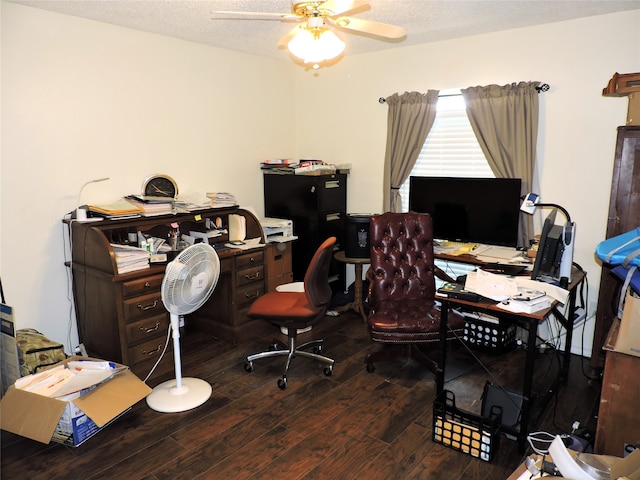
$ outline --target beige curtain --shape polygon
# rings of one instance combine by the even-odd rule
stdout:
[[[434,123],[439,92],[435,90],[430,90],[425,94],[414,92],[406,92],[402,95],[394,94],[385,99],[388,106],[388,122],[383,184],[383,205],[384,211],[400,212],[401,208],[401,197],[398,190],[408,177],[416,161],[429,132]]]
[[[538,114],[539,110],[538,89],[540,82],[521,82],[502,86],[496,85],[469,87],[461,90],[465,102],[468,118],[479,143],[495,176],[499,178],[522,178],[522,194],[530,192],[532,187],[538,129]],[[533,235],[533,224],[531,215],[520,215],[520,246],[528,246],[528,241]]]

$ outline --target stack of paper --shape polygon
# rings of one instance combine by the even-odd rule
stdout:
[[[151,216],[171,214],[173,213],[174,201],[172,198],[162,197],[154,197],[144,196],[130,195],[126,197],[129,202],[141,209],[144,216]]]
[[[229,207],[238,205],[234,195],[230,193],[226,192],[210,192],[205,195],[211,200],[211,207],[216,208]]]
[[[133,217],[141,215],[144,212],[141,208],[133,204],[124,198],[118,200],[109,204],[89,205],[88,207],[89,211],[99,214],[108,218],[119,218],[133,216]]]
[[[127,367],[114,365],[107,368],[92,367],[92,364],[110,363],[108,362],[101,362],[83,361],[82,363],[88,367],[75,369],[66,367],[71,365],[59,365],[39,373],[26,376],[16,380],[15,387],[19,389],[43,396],[59,398],[89,390],[125,371]]]
[[[115,255],[118,273],[121,274],[146,268],[149,268],[149,260],[150,256],[148,251],[141,248],[131,246],[116,244],[110,244]]]

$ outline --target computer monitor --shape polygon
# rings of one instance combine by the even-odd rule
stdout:
[[[521,197],[521,179],[436,177],[410,176],[409,211],[431,214],[433,220],[434,238],[441,240],[468,242],[493,245],[516,247],[518,243],[518,233]]]

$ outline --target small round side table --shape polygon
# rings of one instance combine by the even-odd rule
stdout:
[[[335,253],[334,258],[341,263],[350,264],[354,265],[355,272],[354,289],[354,301],[342,306],[335,308],[335,311],[342,313],[351,310],[360,314],[364,321],[366,322],[367,318],[363,301],[363,278],[362,280],[363,264],[370,264],[370,258],[361,258],[347,257],[344,251],[339,251]]]

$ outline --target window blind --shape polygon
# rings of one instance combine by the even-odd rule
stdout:
[[[423,146],[410,176],[480,177],[485,178],[490,178],[494,176],[477,141],[467,117],[462,95],[458,94],[439,97],[436,118],[433,126]],[[408,212],[409,178],[399,190],[402,197],[402,211]]]

